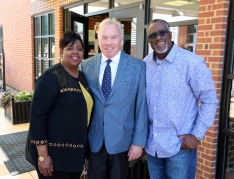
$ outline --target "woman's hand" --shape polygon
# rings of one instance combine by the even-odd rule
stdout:
[[[52,176],[53,168],[53,162],[51,158],[48,153],[48,146],[46,145],[37,145],[38,155],[39,156],[49,156],[43,159],[45,160],[42,161],[38,160],[38,166],[40,173],[44,175],[45,176]]]
[[[52,160],[50,156],[49,156],[43,161],[38,161],[38,166],[39,170],[41,173],[42,174],[45,176],[52,176],[53,168],[53,164]]]

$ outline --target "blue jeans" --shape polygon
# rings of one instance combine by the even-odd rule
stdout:
[[[197,149],[196,149],[188,151],[184,150],[180,150],[177,154],[171,157],[167,158],[158,158],[157,155],[155,157],[148,154],[147,155],[147,160],[150,177],[150,179],[195,179],[196,172],[197,158]]]

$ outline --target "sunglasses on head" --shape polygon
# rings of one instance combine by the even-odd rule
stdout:
[[[154,39],[158,37],[158,35],[161,37],[166,36],[169,32],[170,31],[162,30],[157,33],[157,32],[152,33],[146,37],[149,39]]]

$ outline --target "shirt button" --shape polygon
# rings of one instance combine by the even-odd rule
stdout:
[[[107,108],[107,105],[104,105],[105,108]]]

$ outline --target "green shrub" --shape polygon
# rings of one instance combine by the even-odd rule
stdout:
[[[23,91],[17,94],[14,94],[10,92],[5,92],[2,97],[0,101],[1,102],[0,107],[5,108],[7,108],[9,106],[9,102],[14,98],[14,100],[15,102],[30,101],[32,100],[33,94],[35,92],[31,92]]]
[[[14,98],[15,102],[22,101],[32,100],[33,94],[33,92],[29,92],[24,91],[20,92],[20,93],[15,95]]]

